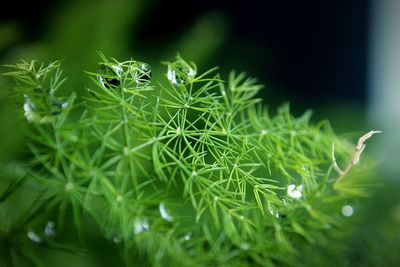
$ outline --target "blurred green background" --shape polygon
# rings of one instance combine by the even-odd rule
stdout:
[[[47,0],[27,3],[11,2],[9,8],[2,8],[0,20],[0,64],[12,64],[20,59],[46,61],[63,59],[64,76],[69,77],[65,89],[82,94],[89,81],[83,71],[97,69],[97,50],[120,60],[132,58],[150,63],[154,76],[159,77],[165,73],[165,68],[159,63],[164,60],[172,60],[178,52],[186,59],[196,62],[201,72],[217,65],[225,76],[230,70],[245,71],[250,75],[257,77],[266,87],[260,95],[271,111],[285,101],[290,102],[293,112],[298,115],[310,108],[314,111],[314,120],[329,119],[336,132],[354,138],[372,128],[379,128],[388,132],[375,138],[382,139],[393,137],[396,128],[389,123],[380,125],[380,115],[376,115],[372,120],[368,117],[371,98],[369,79],[371,70],[370,49],[373,18],[375,2],[359,0],[348,1],[340,0],[330,4],[319,1],[298,2],[248,1],[193,1],[187,2],[152,0],[68,0],[51,1]],[[399,172],[386,166],[397,165],[397,154],[377,157],[380,186],[365,203],[360,213],[360,225],[353,240],[348,240],[353,248],[349,256],[356,266],[400,266],[400,200],[398,194],[400,187]],[[15,106],[9,90],[10,80],[0,75],[0,162],[3,167],[17,159],[24,141],[12,110]],[[77,266],[99,266],[118,257],[115,251],[96,260],[81,256],[63,255],[67,267],[69,262],[79,262]],[[381,140],[372,143],[366,150],[372,155],[386,155],[384,148],[392,144]],[[101,254],[109,249],[100,243],[95,245]],[[4,188],[6,181],[0,177],[0,191]],[[6,71],[6,67],[1,67],[1,72]]]

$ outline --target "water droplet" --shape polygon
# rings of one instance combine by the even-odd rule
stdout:
[[[249,243],[245,242],[244,242],[239,245],[240,249],[241,249],[246,251],[250,249],[250,247]]]
[[[54,237],[56,233],[55,230],[55,223],[52,221],[48,221],[45,227],[44,232],[46,236],[52,238],[50,237]]]
[[[28,121],[28,122],[33,123],[31,122],[40,123],[48,123],[54,120],[62,111],[68,107],[68,103],[60,100],[53,96],[48,95],[47,99],[43,96],[36,98],[38,104],[39,105],[35,104],[31,97],[24,95],[24,103],[23,105],[24,115]]]
[[[54,97],[50,97],[52,109],[51,111],[52,115],[57,115],[61,113],[62,111],[68,107],[68,102],[62,101]]]
[[[113,241],[115,244],[119,244],[121,242],[121,238],[117,235],[113,237]]]
[[[281,219],[286,218],[288,213],[289,213],[289,209],[288,204],[284,198],[277,198],[277,201],[268,201],[268,210],[272,216],[277,217],[275,218]]]
[[[175,63],[168,65],[167,76],[168,79],[173,85],[186,84],[194,79],[196,75],[196,70],[189,66],[183,65],[179,63],[181,62],[175,62]]]
[[[127,156],[130,154],[130,150],[129,147],[124,147],[123,149],[123,153],[126,157]]]
[[[294,199],[300,199],[302,196],[303,185],[302,184],[297,186],[293,184],[290,184],[287,188],[287,192],[288,196]]]
[[[192,80],[195,76],[196,74],[196,72],[193,68],[189,67],[187,74]]]
[[[98,73],[101,74],[97,76],[100,83],[105,89],[112,89],[118,87],[120,84],[120,78],[123,71],[122,67],[119,65],[115,64],[109,65],[103,64],[99,66]]]
[[[136,235],[149,230],[150,226],[147,218],[138,218],[134,220],[133,227],[133,231]]]
[[[185,241],[189,241],[191,238],[191,233],[187,233],[186,235],[185,233],[184,239]]]
[[[177,75],[176,72],[169,67],[168,66],[167,77],[168,79],[172,84],[177,85],[178,83],[177,79]]]
[[[333,227],[329,224],[324,224],[323,227],[325,229],[330,229]]]
[[[165,220],[170,222],[173,221],[173,217],[170,215],[168,213],[166,209],[165,204],[161,202],[159,205],[159,210],[161,217]]]
[[[151,78],[151,67],[149,64],[145,63],[138,63],[140,64],[136,64],[132,65],[132,73],[134,81],[139,84],[146,84],[150,82]]]
[[[35,119],[35,110],[36,108],[34,104],[29,97],[30,96],[24,95],[24,106],[23,104],[24,115],[28,121],[29,122],[33,122]]]
[[[36,234],[33,230],[29,230],[27,233],[27,237],[33,242],[37,243],[41,243],[42,241],[41,237]]]
[[[353,207],[349,205],[346,205],[342,207],[341,211],[343,215],[343,216],[348,217],[352,216],[354,212]]]
[[[72,182],[68,182],[65,186],[65,191],[68,192],[72,191],[74,188],[74,184]]]

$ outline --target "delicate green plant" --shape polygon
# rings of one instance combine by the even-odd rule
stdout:
[[[165,62],[167,71],[164,80],[151,81],[151,68],[147,63],[131,60],[120,62],[100,54],[101,61],[97,72],[87,72],[93,83],[85,97],[78,97],[73,93],[67,97],[60,97],[57,92],[64,82],[58,60],[47,65],[23,61],[12,66],[14,70],[5,74],[15,78],[17,85],[15,89],[17,98],[24,101],[21,119],[25,121],[26,141],[25,159],[19,166],[22,177],[13,179],[7,190],[0,195],[0,205],[7,202],[16,191],[28,187],[34,200],[23,220],[0,225],[0,242],[4,250],[4,261],[11,267],[17,256],[37,265],[41,262],[31,251],[33,245],[72,250],[85,248],[76,241],[63,243],[62,233],[71,228],[71,221],[80,241],[88,239],[88,222],[93,221],[101,230],[105,238],[120,248],[126,265],[177,266],[287,266],[331,265],[330,258],[346,251],[345,239],[351,232],[350,220],[357,197],[365,195],[369,175],[364,171],[369,168],[365,164],[353,168],[358,161],[366,140],[378,131],[372,131],[361,138],[354,152],[351,144],[336,137],[326,121],[315,124],[310,123],[310,111],[296,119],[290,114],[288,105],[282,106],[272,118],[256,96],[262,87],[242,73],[231,73],[227,81],[222,79],[215,68],[200,74],[195,64],[178,57],[172,62]],[[344,171],[338,167],[338,163],[351,159]],[[39,225],[46,225],[43,235],[33,229]],[[335,262],[345,263],[345,257],[338,257]],[[9,212],[6,206],[0,206],[3,213]]]

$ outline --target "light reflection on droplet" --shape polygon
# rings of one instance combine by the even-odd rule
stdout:
[[[61,105],[62,110],[63,109],[66,109],[68,107],[69,103],[67,102],[63,102]]]
[[[284,198],[280,198],[281,202],[281,204],[274,203],[270,201],[267,206],[270,213],[270,214],[276,218],[281,219],[287,217],[288,209],[288,204]]]
[[[197,73],[195,69],[189,66],[179,64],[179,63],[175,64],[174,68],[170,65],[168,66],[167,75],[168,80],[174,85],[185,84],[192,81],[195,77]]]
[[[120,84],[120,77],[123,71],[122,67],[121,66],[116,64],[108,65],[102,64],[98,70],[99,75],[97,76],[99,81],[103,88],[108,89],[117,88]]]
[[[132,68],[132,73],[134,81],[139,84],[146,84],[150,82],[151,78],[151,67],[149,64],[145,63],[141,63],[140,65],[135,64]]]
[[[72,191],[74,188],[74,184],[72,182],[68,182],[65,186],[65,191],[68,192]]]
[[[123,199],[122,195],[117,195],[116,200],[116,202],[120,203],[120,201],[121,203]]]
[[[191,235],[192,234],[189,233],[185,234],[184,239],[185,241],[189,241],[191,239]]]
[[[165,204],[162,201],[159,205],[159,211],[162,218],[167,221],[173,221],[173,217],[172,216],[168,214]]]
[[[250,247],[249,243],[245,242],[244,242],[240,244],[240,247],[241,249],[246,251],[250,249]]]
[[[329,224],[324,224],[323,227],[325,229],[330,229],[333,227]]]
[[[28,122],[33,123],[39,123],[41,124],[45,123],[49,123],[55,119],[57,115],[59,115],[62,111],[68,107],[68,102],[63,101],[53,96],[49,95],[48,99],[44,98],[36,99],[38,101],[42,104],[37,106],[32,100],[32,98],[25,94],[24,97],[24,102],[23,107],[24,115]],[[41,109],[37,109],[40,105]]]
[[[174,69],[173,71],[170,66],[169,68],[168,66],[167,77],[168,79],[172,84],[177,85],[178,83],[177,79],[177,75]]]
[[[65,101],[63,101],[53,96],[51,96],[51,100],[50,98],[51,104],[52,114],[50,115],[57,115],[62,112],[62,110],[66,109],[68,107],[69,103]]]
[[[290,184],[287,188],[287,192],[288,196],[294,199],[300,199],[302,196],[303,185],[302,184],[297,186],[293,184]]]
[[[342,207],[341,211],[343,216],[348,217],[352,216],[354,212],[353,207],[349,205],[346,205]]]
[[[24,106],[23,104],[24,115],[28,121],[29,122],[33,122],[35,118],[35,112],[34,114],[35,109],[35,105],[34,104],[29,97],[30,96],[24,95]]]
[[[36,234],[33,230],[29,230],[27,233],[27,237],[33,242],[37,243],[41,243],[42,241],[41,237]]]
[[[196,74],[196,72],[193,68],[189,67],[187,74],[192,80],[195,76]]]
[[[138,218],[134,220],[133,227],[134,234],[140,234],[140,233],[148,231],[150,227],[149,224],[148,219],[146,218]]]
[[[54,237],[56,233],[55,230],[55,223],[52,221],[48,221],[45,227],[44,232],[47,237]]]
[[[113,241],[115,244],[119,244],[121,241],[121,239],[118,235],[113,237]]]

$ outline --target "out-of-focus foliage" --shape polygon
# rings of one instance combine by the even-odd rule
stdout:
[[[80,89],[84,81],[81,77],[82,70],[93,69],[97,60],[95,51],[99,50],[123,58],[133,57],[144,60],[150,63],[157,63],[160,59],[174,56],[178,50],[183,56],[191,58],[200,64],[208,60],[226,37],[227,26],[224,17],[218,13],[213,12],[195,19],[193,24],[188,26],[186,31],[176,37],[173,43],[166,42],[154,44],[148,43],[148,45],[155,48],[153,51],[139,51],[135,48],[141,44],[148,42],[147,40],[139,40],[136,36],[141,27],[143,15],[152,11],[158,1],[130,0],[122,0],[118,1],[106,0],[96,1],[92,0],[84,1],[75,1],[63,1],[54,7],[51,13],[43,20],[45,25],[42,38],[32,43],[18,43],[23,33],[11,22],[1,26],[0,31],[2,43],[0,43],[0,53],[2,48],[8,48],[3,60],[9,63],[14,62],[22,58],[29,60],[39,58],[45,60],[63,59],[64,72],[68,76],[78,78],[70,80],[70,87]],[[14,47],[10,49],[9,45],[14,43]]]

